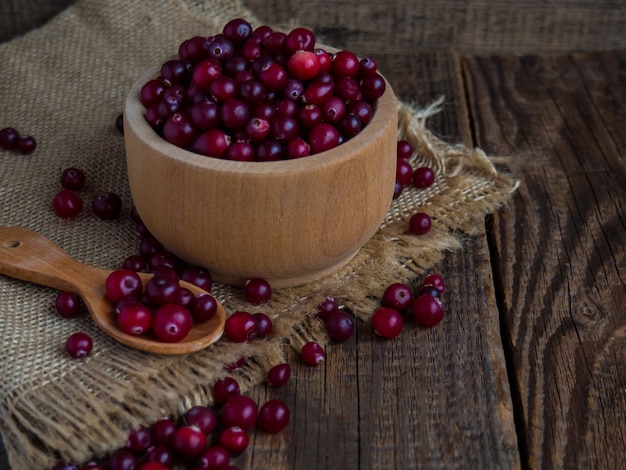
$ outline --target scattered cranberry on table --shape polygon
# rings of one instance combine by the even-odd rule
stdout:
[[[74,333],[67,338],[65,346],[68,353],[71,357],[76,358],[83,358],[87,356],[91,353],[93,347],[93,343],[91,337],[87,334],[82,332]]]
[[[9,150],[16,150],[23,154],[30,154],[36,149],[37,143],[35,138],[31,136],[23,136],[14,128],[10,127],[6,127],[0,130],[0,149]]]
[[[325,352],[323,348],[316,342],[312,341],[305,343],[301,349],[301,356],[304,362],[312,366],[317,366],[324,362],[325,358]]]
[[[417,235],[423,235],[427,233],[431,230],[432,225],[432,221],[429,215],[425,213],[419,212],[411,217],[409,221],[409,228],[411,232]]]
[[[79,315],[82,307],[82,302],[79,296],[73,292],[66,291],[62,292],[59,292],[55,300],[55,307],[60,316],[66,318],[73,318]]]

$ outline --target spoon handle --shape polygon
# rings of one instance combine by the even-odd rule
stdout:
[[[11,277],[61,290],[80,291],[87,283],[88,277],[101,277],[100,270],[81,263],[71,257],[56,244],[41,234],[23,227],[0,227],[0,273]]]

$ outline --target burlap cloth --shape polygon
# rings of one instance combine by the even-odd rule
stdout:
[[[275,319],[272,339],[237,345],[222,340],[206,350],[183,357],[166,357],[139,352],[118,344],[98,330],[88,316],[63,321],[54,311],[54,290],[0,276],[1,359],[0,364],[1,430],[13,469],[46,469],[59,459],[81,462],[123,446],[128,430],[167,415],[177,416],[193,405],[211,403],[210,388],[216,379],[226,374],[222,366],[244,356],[249,360],[236,376],[244,391],[262,382],[269,367],[284,361],[284,345],[298,346],[311,339],[327,342],[321,323],[314,317],[314,307],[327,293],[334,296],[357,316],[365,320],[377,305],[376,297],[389,282],[413,280],[440,260],[446,250],[460,248],[460,233],[471,231],[477,221],[503,203],[515,188],[515,180],[495,170],[491,160],[479,151],[444,143],[425,129],[425,118],[437,111],[436,105],[420,111],[404,103],[399,106],[399,137],[410,139],[419,151],[413,165],[429,165],[437,172],[436,184],[424,192],[409,188],[394,202],[381,229],[352,262],[338,274],[308,286],[276,291],[271,302],[260,309]],[[0,225],[23,225],[48,236],[78,261],[113,270],[129,255],[137,252],[138,242],[128,212],[132,204],[126,178],[123,138],[113,125],[129,87],[144,69],[163,62],[189,36],[215,34],[230,17],[243,16],[258,25],[251,12],[229,0],[186,1],[172,0],[106,1],[82,0],[41,28],[0,46],[2,77],[0,84],[0,127],[11,126],[36,137],[40,145],[32,156],[0,151]],[[123,197],[126,215],[117,221],[101,221],[88,208],[75,220],[63,220],[54,215],[50,202],[60,187],[59,177],[64,167],[77,166],[86,171],[87,184],[82,193],[87,204],[97,190],[115,191]],[[71,360],[63,349],[66,337],[82,329],[94,338],[94,352],[84,360]],[[420,207],[434,218],[433,231],[420,238],[408,233],[406,220]],[[229,311],[247,307],[239,290],[216,284],[213,291]]]

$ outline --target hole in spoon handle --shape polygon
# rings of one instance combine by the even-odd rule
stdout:
[[[11,277],[61,290],[75,290],[77,285],[80,285],[85,276],[85,272],[89,267],[73,259],[56,244],[44,236],[34,231],[21,227],[0,227],[0,273]]]

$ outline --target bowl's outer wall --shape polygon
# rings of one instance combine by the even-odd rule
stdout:
[[[138,99],[140,87],[152,73],[148,73],[134,85],[129,93],[124,114],[128,175],[133,201],[145,225],[165,247],[188,262],[206,267],[217,281],[238,285],[253,277],[267,278],[275,287],[301,284],[330,273],[347,263],[374,234],[385,217],[392,199],[396,167],[397,117],[396,101],[390,86],[377,104],[373,119],[358,136],[330,151],[303,159],[281,162],[231,162],[193,154],[167,143],[152,130],[143,117],[143,107]]]

